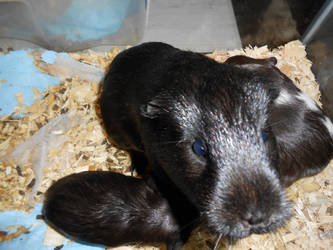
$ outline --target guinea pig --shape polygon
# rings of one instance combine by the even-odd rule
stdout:
[[[277,59],[274,57],[267,58],[261,59],[257,59],[241,55],[236,55],[238,56],[233,56],[227,59],[225,63],[229,64],[240,65],[254,64],[258,64],[266,66],[275,66],[277,62]]]
[[[150,179],[144,180],[115,173],[99,171],[93,172],[88,171],[70,175],[63,178],[54,183],[48,190],[46,194],[43,210],[43,216],[46,222],[63,234],[78,241],[104,245],[113,247],[125,244],[144,243],[166,243],[169,249],[179,249],[183,243],[180,237],[178,224],[167,202],[154,187],[154,182]]]
[[[201,54],[188,51],[183,51],[163,43],[154,42],[139,45],[126,50],[117,55],[105,77],[103,89],[100,100],[100,107],[104,125],[112,143],[119,147],[130,152],[134,166],[142,165],[143,159],[148,162],[157,186],[163,183],[161,192],[169,203],[174,202],[172,196],[168,194],[167,186],[184,194],[186,203],[192,204],[198,212],[200,220],[216,235],[229,237],[234,240],[245,237],[253,233],[265,233],[273,231],[284,225],[291,215],[291,205],[286,196],[279,163],[280,157],[276,139],[269,124],[270,106],[278,96],[277,92],[265,87],[271,80],[253,72],[245,67],[229,63],[221,64]],[[180,227],[193,223],[193,216],[179,223]],[[182,216],[174,214],[177,220]]]
[[[259,77],[263,79],[264,87],[268,91],[272,92],[274,97],[270,106],[266,126],[270,127],[271,136],[275,138],[279,157],[281,181],[284,185],[288,186],[297,180],[303,177],[315,175],[325,168],[333,156],[333,126],[330,120],[312,98],[295,86],[290,79],[274,66],[276,62],[270,58],[265,60],[260,60],[242,56],[236,56],[228,59],[225,63],[234,65],[249,71],[253,73],[253,77]]]

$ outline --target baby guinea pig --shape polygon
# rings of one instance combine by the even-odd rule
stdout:
[[[105,78],[100,104],[104,126],[111,140],[116,146],[130,152],[134,166],[142,165],[143,159],[147,158],[158,187],[161,182],[170,184],[162,186],[176,187],[199,212],[201,222],[206,224],[212,233],[234,239],[242,238],[254,233],[265,233],[273,231],[284,224],[291,216],[291,204],[286,197],[283,183],[280,182],[281,175],[277,143],[270,126],[267,126],[270,110],[269,106],[278,95],[264,86],[268,82],[259,74],[255,78],[253,71],[231,64],[221,64],[201,54],[177,49],[167,44],[154,42],[143,44],[121,52],[113,61]],[[180,227],[193,222],[189,220],[180,223]],[[167,196],[167,190],[163,190],[163,195]],[[168,202],[172,202],[172,197],[168,196]]]
[[[88,171],[70,175],[59,180],[50,187],[46,194],[43,211],[43,216],[47,223],[63,234],[75,239],[75,240],[115,247],[123,244],[138,243],[166,243],[169,249],[179,249],[182,244],[179,237],[178,229],[178,224],[173,216],[167,201],[161,197],[158,191],[154,189],[154,185],[152,180],[144,180],[119,174],[112,172],[101,172],[103,171],[91,172]]]
[[[252,72],[254,78],[261,78],[267,91],[272,92],[274,97],[270,106],[266,126],[271,128],[269,136],[273,136],[276,141],[279,158],[281,181],[284,185],[288,186],[298,179],[303,177],[315,175],[325,168],[333,156],[333,126],[330,120],[312,98],[297,88],[290,79],[274,66],[275,62],[271,59],[261,60],[251,58],[243,56],[236,56],[228,59],[226,63],[231,64]]]

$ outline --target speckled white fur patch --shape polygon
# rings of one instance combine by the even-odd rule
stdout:
[[[283,89],[284,90],[281,90],[278,97],[276,98],[275,103],[276,104],[288,104],[292,103],[293,95],[291,95],[288,91]]]
[[[324,125],[325,125],[331,136],[333,139],[333,125],[331,121],[328,117],[324,116],[326,117],[322,119],[324,120],[322,120]]]
[[[318,106],[317,106],[315,101],[307,94],[302,92],[300,92],[297,96],[298,99],[304,101],[306,105],[307,105],[310,110],[315,111],[319,111],[319,110]]]

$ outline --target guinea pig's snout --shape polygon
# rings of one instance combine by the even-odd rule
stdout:
[[[291,217],[291,203],[287,199],[285,192],[278,181],[277,177],[271,175],[259,174],[249,176],[249,172],[246,176],[235,176],[227,186],[224,186],[220,192],[216,190],[216,193],[219,198],[214,200],[215,206],[207,213],[208,221],[208,227],[214,232],[220,235],[232,237],[234,239],[244,238],[253,233],[262,234],[274,231],[285,224],[287,220]]]
[[[255,226],[259,224],[260,224],[265,221],[267,216],[262,212],[258,210],[255,208],[254,208],[249,211],[248,211],[242,216],[241,217],[241,223],[245,226],[243,227]]]

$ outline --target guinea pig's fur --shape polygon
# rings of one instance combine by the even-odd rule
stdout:
[[[109,246],[118,246],[124,244],[145,242],[143,243],[166,243],[169,249],[179,249],[182,244],[179,233],[178,225],[167,202],[154,187],[152,179],[144,180],[119,174],[118,173],[97,171],[98,172],[83,172],[67,176],[59,180],[50,187],[46,194],[43,212],[44,219],[57,230],[64,234],[77,240],[81,241]]]
[[[195,207],[199,211],[201,220],[214,233],[236,239],[245,237],[252,233],[264,233],[272,231],[283,225],[291,215],[290,203],[286,197],[283,185],[280,181],[279,156],[275,140],[270,127],[266,125],[269,114],[269,106],[273,101],[275,92],[269,91],[260,77],[255,77],[252,71],[230,64],[221,64],[198,53],[183,51],[162,43],[146,43],[127,50],[119,54],[113,61],[105,78],[100,103],[102,116],[105,128],[113,143],[122,149],[140,152],[146,156],[155,176],[157,185],[162,181],[159,173],[170,179],[169,184],[176,186]],[[141,164],[134,156],[134,166]]]
[[[124,204],[123,210],[131,210],[130,204],[134,204],[135,185],[143,187],[138,193],[147,193],[153,185],[155,191],[154,200],[148,207],[152,207],[151,216],[156,210],[155,203],[161,221],[153,220],[152,225],[157,235],[143,230],[140,224],[131,223],[123,227],[121,240],[109,238],[108,245],[116,245],[135,241],[131,229],[138,233],[136,240],[143,242],[150,242],[158,236],[165,242],[176,242],[168,245],[170,249],[177,249],[187,240],[192,229],[200,221],[214,233],[220,236],[226,236],[234,240],[245,237],[252,233],[264,233],[271,232],[284,225],[291,215],[291,203],[286,198],[285,187],[301,177],[313,175],[321,171],[332,157],[333,149],[333,125],[312,99],[295,87],[291,81],[275,67],[276,59],[272,58],[258,60],[242,56],[231,57],[226,63],[219,63],[198,53],[183,51],[163,43],[146,43],[121,52],[113,61],[105,78],[100,103],[104,126],[112,142],[118,147],[129,151],[135,168],[140,170],[148,162],[151,169],[149,178],[155,185],[134,184],[131,178],[118,182],[115,190],[128,190],[128,196],[118,195],[111,189],[104,194],[113,197],[115,203],[129,199],[129,204]],[[163,225],[165,217],[172,222],[170,227],[158,229],[159,224]],[[135,208],[149,214],[142,205],[135,203]],[[116,210],[107,200],[103,200],[112,212]],[[65,216],[61,214],[52,214],[56,221]],[[71,214],[80,223],[82,216]],[[125,225],[126,218],[121,217],[119,223]],[[86,235],[80,235],[82,240],[89,241]],[[131,236],[126,240],[124,235],[131,231]],[[170,241],[169,237],[172,231],[176,236]],[[96,181],[86,180],[88,186]],[[101,216],[106,220],[110,214],[106,214]],[[141,222],[145,216],[137,215]],[[91,205],[86,204],[84,209],[90,209]],[[99,238],[98,231],[92,237]],[[58,224],[57,228],[61,229],[65,226]],[[96,218],[96,224],[102,223]],[[108,237],[105,233],[100,237]],[[75,236],[69,230],[68,234]]]
[[[291,80],[275,67],[273,62],[270,58],[266,60],[258,60],[243,56],[236,56],[228,59],[225,63],[234,65],[249,71],[253,73],[253,77],[257,77],[261,78],[265,88],[269,91],[274,92],[273,102],[270,106],[266,126],[270,127],[271,132],[276,141],[280,164],[281,182],[287,186],[300,178],[315,175],[326,167],[333,155],[333,126],[330,120],[312,98],[300,90],[293,84]]]

